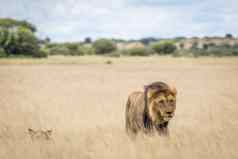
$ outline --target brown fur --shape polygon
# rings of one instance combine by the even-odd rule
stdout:
[[[137,132],[142,132],[146,134],[151,134],[156,132],[160,135],[168,135],[168,125],[169,121],[174,115],[175,110],[176,106],[176,96],[177,92],[174,87],[170,87],[166,84],[162,82],[155,82],[145,87],[144,92],[134,92],[129,95],[128,100],[126,106],[126,129],[128,134],[133,135],[139,133]]]

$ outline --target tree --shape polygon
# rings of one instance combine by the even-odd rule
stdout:
[[[132,56],[148,56],[154,53],[152,49],[143,47],[142,48],[138,47],[134,47],[136,48],[131,48],[126,51],[126,54]]]
[[[45,38],[45,43],[50,43],[51,41],[52,40],[48,37]]]
[[[25,21],[19,21],[19,26],[21,26],[27,28],[33,32],[36,32],[37,31],[36,27],[32,24],[24,20]]]
[[[180,49],[184,49],[185,46],[184,43],[179,43],[179,47]]]
[[[36,27],[32,24],[24,20],[22,21],[9,18],[0,18],[0,26],[1,28],[12,29],[20,27],[24,27],[28,29],[33,32],[36,32],[37,31]]]
[[[90,37],[86,37],[84,41],[84,43],[91,43],[92,41]]]
[[[66,46],[67,47],[69,51],[69,55],[83,55],[83,52],[81,48],[80,49],[80,44],[76,43],[67,43]]]
[[[0,28],[0,45],[4,50],[8,44],[9,31],[5,28]]]
[[[115,51],[117,49],[116,45],[112,40],[106,39],[100,39],[96,40],[93,44],[94,50],[95,48],[95,53],[98,54],[105,54]]]
[[[16,30],[9,30],[5,28],[1,28],[0,31],[0,44],[1,46],[9,56],[11,54],[17,55],[21,54],[28,55],[32,55],[37,54],[38,50],[39,52],[38,40],[33,33],[33,32],[28,29],[24,27],[20,27]]]
[[[14,51],[16,45],[17,35],[13,32],[12,32],[5,28],[0,28],[0,45],[4,50],[5,53],[9,55],[10,54],[15,51],[15,49]]]
[[[21,21],[13,19],[7,18],[0,18],[0,46],[4,51],[7,55],[27,55],[37,57],[46,57],[48,53],[44,50],[40,49],[40,45],[41,41],[35,36],[36,28],[34,25],[26,21]]]
[[[145,45],[148,45],[152,42],[154,42],[158,40],[152,37],[147,37],[149,38],[143,38],[139,40],[139,41]]]
[[[0,47],[0,59],[2,57],[6,57],[7,55],[4,49]]]
[[[28,29],[24,27],[20,27],[17,31],[16,48],[16,52],[17,54],[21,54],[32,55],[37,54],[38,50],[39,52],[38,40],[32,32]]]
[[[176,49],[176,45],[172,42],[168,41],[163,41],[155,43],[152,45],[152,48],[156,53],[161,54],[170,54],[174,53]]]
[[[225,37],[231,39],[229,38],[233,38],[233,35],[229,33],[228,32],[225,36]]]
[[[196,41],[192,43],[192,45],[191,49],[195,50],[198,49],[198,42]]]
[[[203,49],[206,50],[210,47],[209,46],[208,44],[203,44]]]

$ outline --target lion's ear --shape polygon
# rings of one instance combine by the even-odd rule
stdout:
[[[173,95],[176,96],[177,94],[177,90],[175,86],[170,86],[170,90]]]
[[[33,129],[29,128],[28,127],[28,132],[31,134],[35,133],[35,131]]]
[[[153,88],[149,88],[147,92],[148,99],[149,98],[150,98],[155,95],[156,92],[157,94],[158,90],[158,89]]]

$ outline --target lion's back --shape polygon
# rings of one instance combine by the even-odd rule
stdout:
[[[128,133],[136,133],[141,129],[143,129],[143,123],[144,105],[144,93],[142,92],[134,92],[129,95],[126,106],[126,129]]]

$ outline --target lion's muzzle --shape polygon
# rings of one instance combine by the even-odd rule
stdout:
[[[174,112],[166,112],[166,114],[167,116],[172,118],[174,114]]]
[[[166,121],[168,121],[172,119],[174,115],[174,112],[170,111],[169,112],[165,112],[163,115],[163,119]]]

